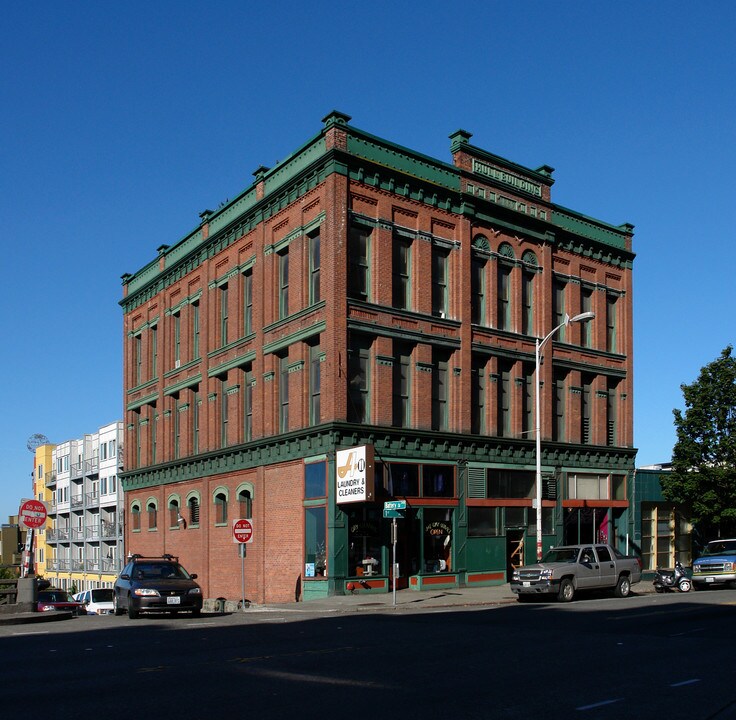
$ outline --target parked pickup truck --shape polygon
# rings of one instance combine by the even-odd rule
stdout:
[[[736,587],[736,539],[725,539],[708,542],[701,556],[694,562],[692,578],[694,589],[700,589],[717,585],[730,584]]]
[[[520,567],[514,570],[510,586],[520,603],[537,595],[553,595],[563,602],[570,602],[579,590],[586,590],[610,588],[618,598],[629,596],[632,584],[641,581],[641,562],[637,557],[623,555],[617,550],[609,545],[601,544],[582,544],[562,546],[550,549],[543,558],[541,563]]]

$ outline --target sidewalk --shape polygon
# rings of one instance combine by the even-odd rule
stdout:
[[[508,584],[483,587],[472,587],[417,591],[405,589],[397,590],[394,606],[394,593],[364,593],[358,592],[342,596],[334,596],[301,602],[258,605],[251,606],[250,612],[262,612],[282,610],[301,612],[337,612],[404,611],[433,608],[444,608],[478,606],[491,606],[516,602],[516,597],[511,591]]]

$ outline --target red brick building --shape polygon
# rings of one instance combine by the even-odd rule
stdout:
[[[405,518],[398,521],[399,584],[417,588],[503,582],[511,565],[535,554],[535,342],[576,313],[595,312],[595,320],[562,327],[545,347],[540,374],[544,544],[602,538],[621,545],[632,524],[627,488],[636,455],[632,443],[632,226],[608,224],[553,204],[551,167],[524,168],[470,144],[470,134],[460,130],[451,136],[452,163],[442,162],[368,134],[349,124],[350,117],[333,111],[318,134],[273,169],[258,168],[253,182],[238,198],[200,215],[201,223],[177,244],[160,246],[157,258],[133,275],[123,275],[125,339],[125,539],[128,552],[176,554],[199,577],[207,598],[241,596],[240,559],[231,528],[234,518],[253,518],[254,536],[245,560],[246,597],[258,603],[355,591],[386,591],[392,580],[390,521],[382,518],[385,500],[406,500]],[[363,447],[375,476],[375,494],[356,498],[337,491],[349,465],[336,452]]]

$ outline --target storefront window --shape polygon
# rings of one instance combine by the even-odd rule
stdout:
[[[409,464],[391,463],[387,481],[387,491],[390,496],[401,497],[419,497],[419,490],[418,466],[414,464]]]
[[[502,470],[488,469],[488,497],[499,499],[526,499],[534,497],[536,484],[535,473],[531,471],[522,471]]]
[[[494,507],[468,507],[468,537],[486,537],[497,536],[500,534],[498,520],[498,508]]]
[[[368,576],[378,574],[385,574],[382,561],[382,545],[380,540],[381,510],[373,507],[355,507],[348,510],[349,565],[348,574],[358,576]]]
[[[452,542],[453,520],[453,509],[437,508],[425,508],[423,515],[424,539],[424,571],[430,573],[449,572],[452,568]]]
[[[455,493],[454,486],[454,467],[449,465],[424,465],[422,468],[422,497],[454,497]]]
[[[326,508],[322,506],[305,508],[305,577],[318,577],[327,575],[326,558]]]

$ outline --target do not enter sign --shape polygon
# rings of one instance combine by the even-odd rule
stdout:
[[[30,529],[36,529],[41,527],[46,523],[47,517],[47,512],[46,505],[41,501],[33,499],[23,500],[19,510],[20,522]]]
[[[251,519],[237,519],[233,521],[233,540],[237,543],[251,543],[253,538],[253,525]]]

